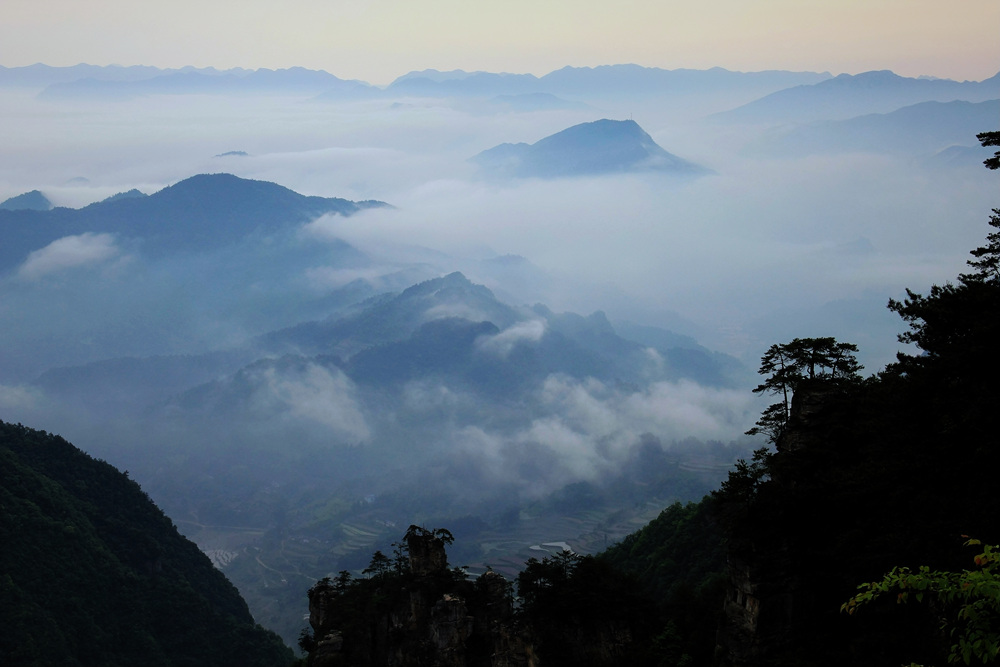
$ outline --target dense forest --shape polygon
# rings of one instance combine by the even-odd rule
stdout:
[[[105,462],[94,459],[59,437],[18,425],[0,423],[0,575],[0,665],[283,665],[292,662],[293,654],[275,634],[258,626],[235,588],[195,545],[184,537],[132,479]]]

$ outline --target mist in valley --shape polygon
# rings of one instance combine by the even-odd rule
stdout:
[[[502,97],[504,91],[434,97],[388,90],[337,98],[310,92],[52,97],[26,84],[2,86],[0,201],[37,188],[56,206],[81,208],[135,188],[149,196],[197,174],[223,174],[279,184],[301,195],[387,203],[348,214],[328,213],[249,233],[233,242],[175,250],[156,239],[82,228],[7,258],[0,274],[0,417],[51,431],[132,474],[188,535],[212,553],[255,554],[225,565],[254,608],[294,637],[287,609],[271,609],[268,595],[293,608],[304,583],[357,564],[374,545],[385,546],[412,522],[451,522],[472,537],[491,530],[522,543],[505,551],[460,553],[474,563],[498,562],[529,546],[535,525],[553,540],[572,538],[554,516],[596,511],[589,531],[615,539],[666,502],[699,498],[758,442],[743,436],[767,401],[752,394],[758,359],[769,344],[824,335],[857,344],[867,373],[893,362],[903,324],[885,308],[887,301],[947,280],[963,270],[969,249],[979,245],[996,192],[974,135],[927,140],[918,119],[875,149],[831,150],[858,129],[817,125],[815,118],[735,121],[720,115],[792,84],[765,80],[748,84],[642,94],[565,88],[553,99]],[[571,126],[604,118],[635,121],[662,148],[707,170],[692,177],[652,171],[554,178],[508,178],[480,168],[469,159],[501,143],[533,143]],[[961,108],[948,121],[960,126],[972,111]]]

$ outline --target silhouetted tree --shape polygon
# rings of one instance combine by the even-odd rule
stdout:
[[[372,575],[377,578],[382,578],[392,569],[392,561],[384,554],[379,550],[375,550],[368,567],[363,570],[363,574]]]
[[[1000,131],[990,131],[977,134],[977,138],[984,147],[991,146],[1000,146]],[[996,151],[995,156],[984,161],[984,165],[989,169],[994,170],[1000,168],[1000,151]]]
[[[863,367],[856,359],[857,345],[837,342],[833,337],[797,338],[788,343],[772,345],[762,357],[759,372],[766,379],[752,391],[756,393],[767,393],[780,396],[781,400],[765,409],[755,426],[747,431],[747,435],[766,434],[772,442],[776,441],[786,426],[791,414],[791,402],[794,392],[803,380],[825,380],[839,383],[856,380],[857,374]]]

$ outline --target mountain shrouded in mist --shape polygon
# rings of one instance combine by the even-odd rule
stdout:
[[[34,190],[7,199],[0,203],[0,210],[7,210],[11,211],[20,210],[33,210],[46,211],[52,208],[51,202],[39,190]]]
[[[1000,75],[979,82],[925,79],[903,77],[887,70],[865,72],[855,75],[845,74],[810,85],[800,85],[781,90],[727,112],[716,114],[717,118],[730,122],[768,123],[807,122],[818,120],[837,120],[873,113],[888,113],[903,107],[929,101],[949,102],[956,100],[979,102],[997,98],[997,85]]]
[[[0,200],[37,189],[62,209],[0,212],[0,405],[3,417],[61,433],[92,454],[124,467],[242,590],[256,618],[292,643],[302,626],[302,586],[343,569],[361,571],[372,548],[387,549],[408,523],[447,526],[462,536],[456,562],[512,573],[548,542],[591,554],[638,527],[665,503],[701,497],[751,445],[741,437],[757,411],[744,365],[769,341],[826,333],[859,343],[872,370],[896,355],[895,318],[883,308],[886,297],[952,274],[996,189],[962,150],[995,108],[977,83],[902,81],[918,93],[838,119],[798,127],[707,122],[708,117],[783,89],[832,79],[821,73],[666,70],[623,65],[559,70],[545,76],[420,71],[382,89],[295,70],[259,74],[260,85],[236,82],[250,72],[114,68],[0,69],[10,159],[0,166]],[[497,161],[520,179],[486,179],[469,157],[499,143],[545,140],[498,149]],[[849,103],[852,87],[892,85],[892,75],[841,80],[836,96]],[[133,85],[78,84],[88,98],[38,91],[89,77]],[[716,171],[711,178],[695,178],[663,148]],[[925,159],[953,143],[946,166]],[[955,101],[937,100],[937,89],[955,89]],[[772,139],[779,150],[764,154],[752,150]]]
[[[580,124],[544,138],[533,144],[503,144],[487,150],[472,158],[474,162],[495,175],[504,176],[554,178],[614,173],[657,172],[692,175],[707,173],[706,169],[673,155],[662,148],[633,120],[618,121],[603,119],[593,122]]]
[[[140,240],[148,253],[161,254],[177,251],[203,251],[220,247],[252,234],[269,235],[329,213],[349,215],[366,208],[385,206],[382,202],[354,202],[343,199],[305,196],[273,183],[243,179],[227,174],[204,174],[191,177],[146,197],[113,198],[78,209],[58,208],[47,211],[32,210],[0,211],[0,231],[5,241],[0,252],[0,271],[9,270],[27,258],[29,253],[41,250],[59,239],[86,234],[97,235],[110,234],[122,238]]]
[[[949,102],[928,101],[901,108],[890,113],[865,115],[843,120],[818,121],[801,126],[776,128],[748,146],[746,150],[763,155],[797,156],[824,153],[828,154],[858,152],[881,153],[920,156],[932,155],[951,146],[967,144],[981,128],[991,126],[1000,115],[1000,100],[970,102],[958,100]],[[984,150],[976,146],[973,150],[977,155]]]

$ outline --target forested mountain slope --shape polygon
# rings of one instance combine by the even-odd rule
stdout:
[[[922,295],[908,290],[906,299],[888,304],[910,327],[899,339],[917,347],[878,374],[865,379],[851,371],[839,372],[830,339],[799,339],[770,348],[760,368],[766,379],[757,390],[777,396],[777,402],[765,411],[756,429],[769,435],[777,451],[760,450],[751,463],[741,463],[716,495],[720,503],[719,517],[727,535],[730,590],[726,608],[727,620],[720,637],[727,664],[788,664],[807,665],[944,663],[955,638],[947,633],[957,619],[957,603],[896,606],[896,595],[849,617],[840,610],[861,582],[876,580],[896,566],[954,571],[966,569],[975,553],[961,546],[971,536],[991,545],[1000,541],[1000,501],[994,489],[1000,459],[997,447],[1000,357],[996,347],[1000,324],[1000,212],[995,208],[986,244],[972,252],[971,271]],[[995,615],[988,592],[979,612]]]
[[[0,614],[0,664],[23,665],[278,665],[291,663],[292,654],[276,635],[256,625],[239,593],[198,548],[182,536],[135,482],[105,462],[95,460],[58,436],[0,421]]]

